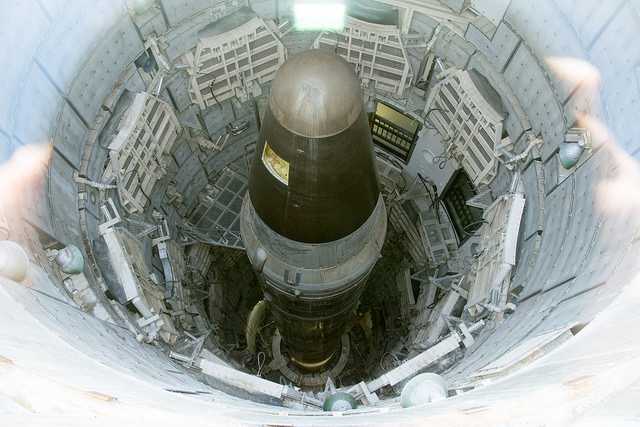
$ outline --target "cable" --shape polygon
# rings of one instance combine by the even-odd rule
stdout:
[[[436,292],[436,295],[433,302],[429,305],[426,308],[430,310],[433,310],[440,301],[441,301],[445,294],[445,292]]]
[[[261,377],[261,372],[265,362],[266,358],[266,357],[265,353],[261,351],[257,355],[257,365],[258,367],[256,375],[259,377]],[[262,357],[262,362],[261,359],[261,355]]]
[[[482,219],[468,224],[462,228],[463,233],[465,233],[465,236],[473,236],[478,235],[474,232],[476,231],[470,233],[468,230],[471,227],[476,225],[477,224],[485,224],[489,223],[484,219]]]
[[[417,175],[420,180],[425,188],[431,202],[430,209],[435,209],[436,216],[438,223],[442,224],[441,223],[438,206],[436,206],[436,202],[440,199],[438,198],[436,185],[432,183],[432,189],[430,190],[427,186],[428,181],[419,173]]]
[[[429,114],[433,111],[439,111],[443,112],[445,111],[440,108],[431,108],[425,113],[424,118],[425,122],[430,124],[430,127],[428,128],[432,129],[437,130],[437,129],[429,117]]]
[[[434,111],[439,111],[444,114],[445,110],[438,108],[431,108],[426,112],[424,117],[425,123],[429,123],[431,125],[430,129],[434,129],[444,138],[443,143],[451,140],[451,136],[442,134],[439,129],[435,126],[429,117],[429,114]],[[447,150],[445,149],[441,154],[433,157],[433,162],[437,164],[439,169],[443,170],[446,166],[450,157],[446,154]]]
[[[425,122],[428,122],[437,132],[441,134],[441,136],[445,138],[444,139],[443,141],[448,141],[452,138],[448,135],[445,135],[440,132],[438,128],[434,125],[432,120],[429,118],[429,114],[434,111],[440,111],[441,113],[445,113],[446,111],[441,108],[430,108],[425,114],[424,118]]]
[[[427,120],[425,119],[424,121],[425,125],[425,129],[432,130],[436,130],[437,132],[437,128]]]
[[[446,167],[447,164],[450,156],[446,155],[446,151],[442,153],[433,157],[433,162],[437,164],[439,169],[442,170]]]

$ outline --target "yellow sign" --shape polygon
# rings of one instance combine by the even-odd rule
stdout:
[[[289,174],[289,162],[281,158],[269,145],[266,140],[265,143],[262,155],[262,159],[263,163],[269,172],[278,180],[288,186]]]

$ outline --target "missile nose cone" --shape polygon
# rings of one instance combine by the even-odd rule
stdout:
[[[379,189],[368,122],[364,111],[359,81],[351,65],[337,55],[317,50],[310,50],[291,57],[278,71],[273,83],[270,99],[263,123],[249,182],[249,195],[259,217],[275,232],[291,240],[308,243],[321,243],[338,240],[352,233],[365,222],[375,208],[379,194]]]
[[[273,82],[269,105],[276,120],[284,127],[293,133],[310,138],[322,138],[334,135],[344,130],[353,124],[361,113],[363,106],[360,85],[352,66],[340,57],[331,53],[317,50],[309,50],[294,56],[279,69]]]

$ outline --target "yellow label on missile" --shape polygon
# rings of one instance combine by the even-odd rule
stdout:
[[[265,143],[262,155],[262,159],[263,163],[269,172],[278,180],[288,186],[289,174],[289,162],[281,158],[269,145],[266,140]]]

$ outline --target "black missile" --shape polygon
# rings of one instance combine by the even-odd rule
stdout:
[[[370,132],[364,108],[360,84],[352,66],[337,55],[319,50],[310,50],[291,57],[278,71],[273,82],[250,174],[248,194],[243,203],[241,230],[249,258],[259,275],[282,337],[283,349],[297,365],[307,370],[319,370],[328,363],[339,347],[341,337],[356,308],[368,275],[378,258],[386,230],[386,215],[379,187]]]

